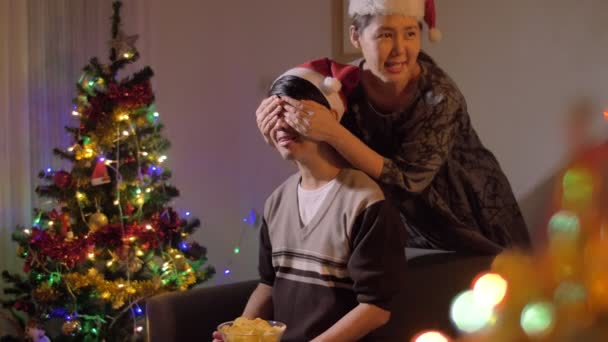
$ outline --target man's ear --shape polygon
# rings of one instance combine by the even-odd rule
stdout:
[[[351,44],[356,48],[359,49],[361,48],[360,45],[359,41],[360,37],[359,33],[353,24],[349,28],[349,32]]]

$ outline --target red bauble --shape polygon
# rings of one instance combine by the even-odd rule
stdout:
[[[54,175],[53,180],[54,184],[60,188],[63,189],[71,185],[72,181],[72,177],[71,174],[65,171],[59,171]]]
[[[129,203],[127,203],[124,209],[125,213],[130,216],[133,212],[135,208]]]

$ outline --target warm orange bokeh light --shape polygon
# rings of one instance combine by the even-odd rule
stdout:
[[[486,273],[476,280],[473,287],[473,292],[476,299],[482,303],[495,306],[501,302],[506,295],[507,287],[507,282],[501,275],[494,273]]]
[[[428,332],[423,332],[415,336],[411,341],[412,342],[449,342],[449,339],[442,334],[442,333],[435,331],[426,331]]]

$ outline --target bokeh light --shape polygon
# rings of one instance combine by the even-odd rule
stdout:
[[[585,288],[583,284],[574,282],[563,282],[556,288],[554,294],[554,298],[556,303],[571,303],[585,301],[587,296]]]
[[[550,332],[554,325],[555,311],[552,303],[548,302],[538,302],[534,303],[531,303],[525,306],[522,312],[520,322],[522,328],[527,335],[532,336],[540,336]]]
[[[419,334],[412,338],[411,342],[449,342],[449,340],[446,336],[439,332],[435,331],[427,331]]]
[[[583,209],[588,208],[592,199],[593,183],[593,178],[591,172],[585,168],[570,168],[565,174],[562,181],[563,196],[564,204],[571,206],[575,205],[579,209]]]
[[[491,322],[493,314],[493,306],[482,302],[476,299],[473,290],[467,290],[456,297],[452,303],[450,313],[450,318],[459,330],[469,333],[472,333],[480,330]]]
[[[549,225],[549,231],[550,235],[555,235],[557,234],[574,238],[578,236],[580,232],[580,221],[578,217],[575,213],[568,211],[559,211],[550,218]]]
[[[501,275],[494,273],[486,273],[477,279],[474,284],[473,289],[475,299],[485,305],[491,306],[495,306],[503,300],[507,291],[507,282]]]

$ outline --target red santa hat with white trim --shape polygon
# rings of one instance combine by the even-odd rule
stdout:
[[[351,18],[357,15],[361,16],[366,15],[398,15],[411,16],[425,21],[429,29],[429,40],[432,42],[437,42],[441,40],[442,36],[440,31],[436,26],[436,13],[434,0],[350,0],[348,12]]]
[[[346,109],[346,100],[351,91],[357,86],[360,78],[360,73],[359,68],[353,65],[342,64],[326,58],[322,58],[309,61],[287,71],[277,78],[277,80],[285,76],[293,76],[301,78],[309,82],[317,88],[323,95],[329,104],[331,109],[335,110],[339,121]]]

